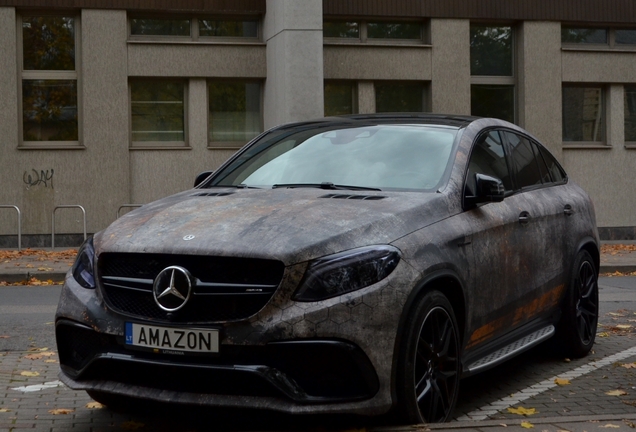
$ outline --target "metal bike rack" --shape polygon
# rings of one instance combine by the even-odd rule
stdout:
[[[21,251],[21,212],[19,208],[17,206],[13,205],[0,205],[0,208],[13,208],[17,213],[18,236],[18,251]]]
[[[143,204],[122,204],[118,209],[116,214],[116,218],[117,220],[120,216],[120,211],[124,208],[138,208],[143,206]]]
[[[83,227],[84,241],[87,237],[86,220],[86,212],[84,208],[80,205],[59,205],[54,208],[52,214],[52,235],[51,248],[54,249],[55,247],[54,239],[55,237],[55,213],[58,209],[63,208],[78,208],[82,210],[83,216]]]

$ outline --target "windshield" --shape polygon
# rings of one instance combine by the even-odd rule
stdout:
[[[437,189],[442,181],[448,165],[457,131],[454,127],[431,125],[377,125],[357,127],[334,126],[318,128],[314,125],[310,128],[273,131],[251,146],[224,169],[214,175],[210,186],[272,187],[290,185],[297,187],[326,184],[377,189]]]

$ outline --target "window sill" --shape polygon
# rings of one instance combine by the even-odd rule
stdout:
[[[420,48],[431,49],[433,45],[417,42],[360,42],[353,42],[345,41],[347,42],[324,41],[322,46],[338,46],[355,47],[359,48],[364,47],[375,48],[382,47],[405,48]]]
[[[265,42],[257,41],[217,41],[185,40],[156,39],[148,40],[149,39],[140,40],[128,39],[127,44],[138,44],[143,45],[147,44],[154,45],[212,45],[235,46],[266,46]]]
[[[192,148],[193,147],[187,146],[179,146],[157,145],[149,145],[145,146],[139,145],[133,145],[129,147],[129,150],[135,150],[133,151],[144,150],[191,150]]]
[[[636,143],[625,143],[624,148],[627,149],[636,150]]]
[[[603,144],[597,144],[589,143],[591,144],[581,143],[567,144],[563,143],[562,148],[565,150],[573,149],[596,150],[608,150],[612,149],[612,146]]]
[[[66,145],[62,144],[22,144],[17,147],[18,150],[86,150],[86,147],[84,145],[74,144],[70,144]]]
[[[608,53],[629,53],[633,54],[636,53],[636,46],[633,48],[612,48],[608,46],[591,46],[587,47],[583,46],[570,46],[566,47],[562,47],[561,50],[567,52],[585,52]]]

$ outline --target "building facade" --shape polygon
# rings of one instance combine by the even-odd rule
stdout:
[[[518,123],[539,138],[561,162],[572,179],[587,189],[594,200],[602,238],[631,239],[636,235],[636,190],[630,177],[636,169],[636,7],[632,0],[479,0],[188,0],[135,0],[0,0],[0,199],[0,205],[19,207],[24,246],[49,246],[54,215],[56,235],[82,233],[83,215],[78,208],[55,207],[80,205],[86,210],[87,232],[98,232],[131,207],[189,188],[198,172],[215,168],[258,133],[277,124],[339,114],[414,111],[492,116]],[[17,212],[0,206],[0,248],[16,245]]]

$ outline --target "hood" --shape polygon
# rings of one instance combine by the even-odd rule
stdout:
[[[443,194],[415,192],[380,192],[328,190],[306,188],[282,189],[193,189],[146,205],[123,216],[95,237],[96,252],[164,253],[171,254],[234,256],[276,259],[288,265],[356,247],[378,244],[388,244],[401,237],[447,216],[448,211]]]

